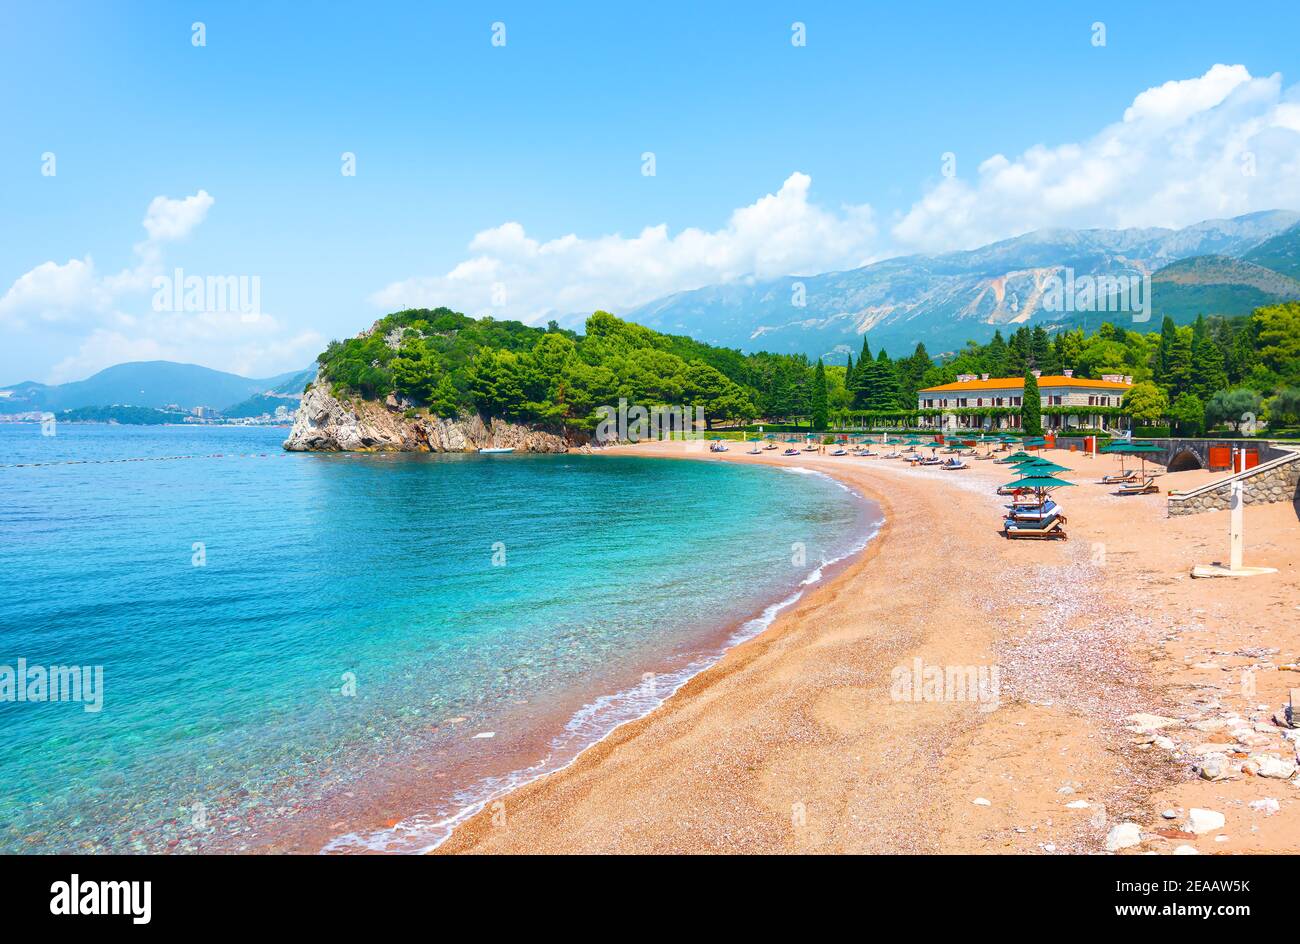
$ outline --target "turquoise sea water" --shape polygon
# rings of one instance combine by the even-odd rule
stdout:
[[[710,660],[732,636],[761,629],[762,614],[868,538],[874,510],[825,477],[715,463],[594,456],[303,455],[281,453],[282,428],[135,428],[64,425],[50,438],[32,424],[0,427],[0,664],[103,666],[103,710],[88,713],[80,704],[0,701],[0,851],[203,851],[256,847],[270,837],[298,848],[418,850],[440,841],[459,812],[525,776],[560,765],[619,722],[642,713]]]

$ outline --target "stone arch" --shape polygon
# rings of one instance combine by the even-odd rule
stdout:
[[[1195,451],[1189,448],[1182,448],[1170,461],[1167,468],[1169,472],[1177,472],[1204,468],[1203,463]]]

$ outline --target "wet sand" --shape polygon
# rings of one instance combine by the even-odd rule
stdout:
[[[778,617],[764,634],[735,648],[650,715],[623,726],[563,770],[518,789],[462,825],[438,852],[855,852],[1058,853],[1099,851],[1116,823],[1138,822],[1144,841],[1124,851],[1161,851],[1188,844],[1204,851],[1294,851],[1300,834],[1300,793],[1292,783],[1246,775],[1214,783],[1196,777],[1194,747],[1208,713],[1234,713],[1261,727],[1259,704],[1275,709],[1300,676],[1276,666],[1297,660],[1296,616],[1300,611],[1300,525],[1291,503],[1246,508],[1247,563],[1278,567],[1278,574],[1247,580],[1190,580],[1190,566],[1227,557],[1226,513],[1166,518],[1164,494],[1121,498],[1095,479],[1119,466],[1115,458],[1046,451],[1079,487],[1061,490],[1069,541],[1006,541],[999,532],[1003,505],[993,486],[1009,478],[1007,468],[984,460],[958,472],[909,467],[897,460],[823,456],[700,452],[697,444],[647,443],[608,452],[700,460],[802,465],[829,473],[883,506],[887,525],[860,557]],[[955,699],[964,692],[891,684],[893,670],[914,668],[970,673],[998,671],[997,702]],[[1228,824],[1217,835],[1164,837],[1192,805],[1224,811]],[[1242,664],[1269,660],[1213,654],[1260,646],[1280,650],[1247,686],[1233,685]],[[1172,716],[1169,750],[1125,719],[1137,711]],[[1192,471],[1161,476],[1161,490],[1186,489],[1216,476]],[[1280,810],[1271,814],[1247,805],[1265,796],[1277,798]]]

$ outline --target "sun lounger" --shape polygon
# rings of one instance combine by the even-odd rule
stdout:
[[[1099,484],[1108,485],[1115,485],[1129,482],[1136,478],[1138,473],[1135,470],[1127,472],[1114,474],[1108,474],[1104,476],[1099,480]]]
[[[1148,476],[1143,482],[1132,482],[1124,484],[1113,494],[1120,495],[1138,495],[1154,493],[1159,493],[1159,488],[1156,484],[1153,477]]]
[[[1003,531],[1005,537],[1009,539],[1068,539],[1063,527],[1064,521],[1063,516],[1057,515],[1045,522],[1021,522],[1013,520],[1005,520]]]

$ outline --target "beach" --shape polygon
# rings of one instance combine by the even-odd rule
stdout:
[[[881,505],[887,522],[864,552],[809,591],[760,635],[733,648],[647,716],[623,725],[563,769],[515,790],[462,823],[439,853],[1091,853],[1124,841],[1122,852],[1283,852],[1300,850],[1300,794],[1260,757],[1294,761],[1294,746],[1270,720],[1300,675],[1281,667],[1297,661],[1296,617],[1300,612],[1300,524],[1290,502],[1246,508],[1246,563],[1275,567],[1278,573],[1249,579],[1191,580],[1190,568],[1227,557],[1227,513],[1166,517],[1164,490],[1189,488],[1216,477],[1201,471],[1162,475],[1160,495],[1118,497],[1095,480],[1119,467],[1116,458],[1046,450],[1078,487],[1062,490],[1069,541],[1008,541],[1000,535],[1003,502],[993,488],[1011,478],[1008,467],[975,460],[963,472],[909,467],[897,460],[770,452],[709,454],[693,443],[641,443],[602,453],[803,467],[825,473]],[[1209,752],[1229,758],[1224,778],[1207,780],[1202,770]],[[1222,813],[1224,823],[1210,830],[1192,808]],[[979,688],[953,689],[952,679],[980,679]],[[947,685],[921,685],[935,669]]]

